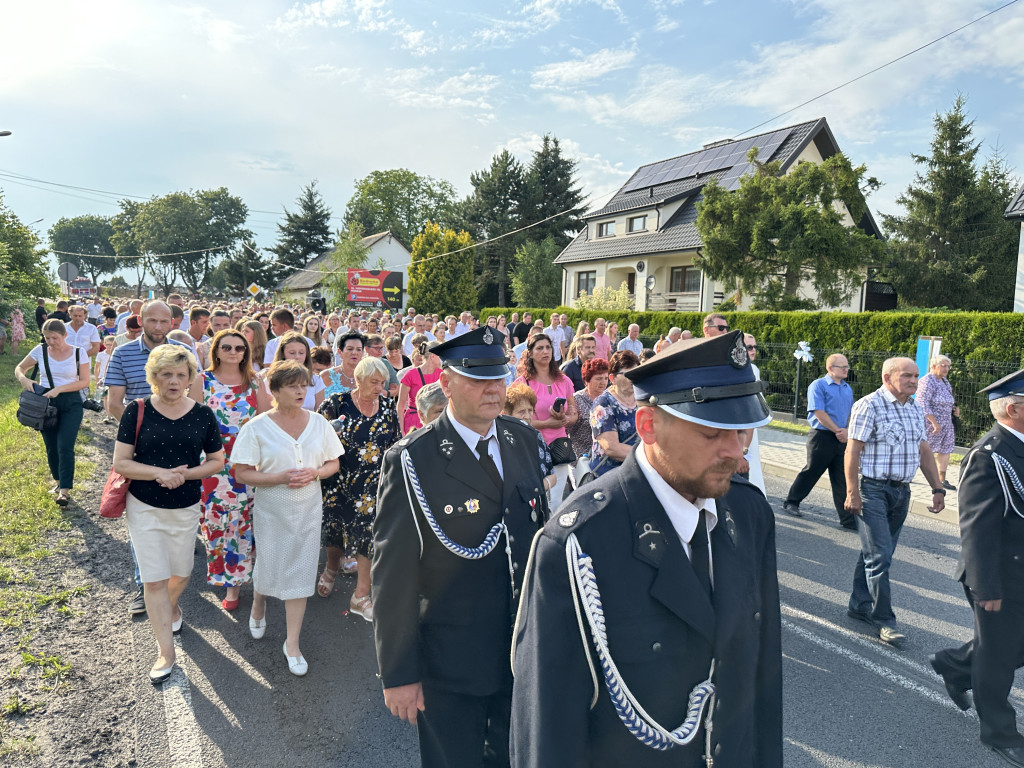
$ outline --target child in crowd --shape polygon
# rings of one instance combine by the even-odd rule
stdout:
[[[108,335],[103,338],[103,343],[101,351],[96,355],[94,364],[93,377],[96,383],[96,399],[101,402],[105,402],[106,394],[106,389],[104,385],[105,374],[112,354],[115,347],[115,336]],[[107,414],[102,421],[105,423],[112,423],[115,421]]]

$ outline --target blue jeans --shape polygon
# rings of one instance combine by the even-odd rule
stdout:
[[[136,555],[132,542],[129,539],[130,552],[132,559],[134,571],[133,574],[133,578],[137,586],[141,588],[143,585]]]
[[[863,505],[862,514],[856,517],[862,550],[856,566],[849,606],[851,610],[868,614],[878,626],[895,626],[895,615],[892,609],[889,570],[900,533],[908,513],[910,496],[910,485],[903,484],[895,486],[883,481],[862,477],[860,487]]]

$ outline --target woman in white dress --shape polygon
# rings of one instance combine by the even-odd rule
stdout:
[[[334,430],[323,416],[302,408],[311,379],[308,368],[298,361],[285,360],[272,363],[267,378],[275,403],[271,410],[254,418],[241,427],[232,452],[236,480],[256,490],[252,516],[254,533],[259,548],[253,574],[254,598],[249,621],[250,632],[255,639],[263,638],[266,628],[266,597],[274,597],[285,601],[287,636],[283,649],[291,673],[300,676],[306,674],[308,666],[300,651],[299,639],[307,598],[315,592],[322,518],[322,499],[320,481],[336,473],[344,450]]]

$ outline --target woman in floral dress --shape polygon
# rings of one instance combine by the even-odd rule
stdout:
[[[228,329],[217,333],[210,345],[210,366],[198,375],[189,393],[193,399],[210,407],[216,416],[226,456],[225,466],[220,472],[203,480],[201,497],[202,505],[201,529],[206,544],[207,556],[208,584],[228,587],[221,606],[228,612],[237,609],[240,586],[251,581],[254,550],[251,523],[252,497],[246,486],[235,479],[231,453],[235,440],[242,425],[271,407],[271,400],[264,384],[252,371],[251,350],[245,336],[239,331]]]
[[[334,427],[345,449],[339,472],[323,482],[323,536],[327,554],[327,564],[318,581],[317,592],[322,598],[331,596],[345,546],[356,553],[357,583],[350,602],[350,611],[372,622],[373,610],[370,594],[370,560],[373,522],[375,517],[378,480],[384,454],[401,436],[397,414],[392,400],[384,395],[390,372],[380,358],[364,357],[354,369],[355,388],[350,391],[333,394],[317,409]]]

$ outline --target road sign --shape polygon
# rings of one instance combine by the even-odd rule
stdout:
[[[353,305],[386,309],[398,309],[402,304],[404,273],[400,272],[357,269],[347,269],[347,301]]]
[[[79,269],[74,263],[68,262],[64,262],[58,266],[58,275],[60,279],[69,282],[75,280],[79,275]]]
[[[247,291],[254,297],[261,293],[262,289],[255,283],[253,283],[248,286]]]

